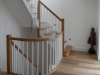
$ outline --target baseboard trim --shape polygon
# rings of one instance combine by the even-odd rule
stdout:
[[[2,68],[0,68],[0,70],[1,72]]]
[[[75,51],[79,51],[88,52],[88,49],[86,48],[78,48],[72,47],[72,50]]]
[[[98,61],[100,61],[100,56],[97,56]]]

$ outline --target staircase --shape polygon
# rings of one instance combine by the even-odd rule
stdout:
[[[72,46],[66,46],[67,41],[64,41],[64,19],[59,18],[59,17],[43,3],[39,0],[23,0],[23,1],[29,12],[31,16],[31,28],[36,26],[38,33],[37,32],[38,38],[30,39],[20,38],[12,37],[11,35],[7,35],[7,73],[9,74],[14,73],[12,74],[31,75],[46,75],[51,73],[55,71],[62,58],[62,56],[67,57],[69,56],[71,52]],[[32,29],[31,30],[32,32]]]

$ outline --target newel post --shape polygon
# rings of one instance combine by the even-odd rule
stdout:
[[[37,34],[38,32],[37,37],[40,37],[40,0],[38,0],[38,15],[39,25],[39,29],[38,27],[37,31],[38,29]]]
[[[11,42],[10,37],[11,39],[11,35],[7,35],[6,37],[7,41],[6,39],[7,43],[7,73],[10,74],[12,73],[12,51]]]
[[[62,45],[63,55],[64,57],[64,33],[63,33],[62,37]],[[64,19],[62,19],[62,33],[63,31],[64,32]]]

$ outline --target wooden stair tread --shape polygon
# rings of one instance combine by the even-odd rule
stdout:
[[[68,41],[64,41],[64,45],[66,42]]]
[[[44,34],[45,35],[53,35],[51,34],[56,33],[56,31],[52,31]]]
[[[72,46],[66,46],[64,50],[65,53],[69,53],[72,49]]]

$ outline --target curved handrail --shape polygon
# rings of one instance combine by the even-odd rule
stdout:
[[[25,41],[36,41],[34,42],[39,41],[46,41],[53,40],[57,38],[62,34],[65,32],[62,32],[57,35],[49,38],[37,39],[30,39],[20,38],[10,37],[10,40],[14,40]]]

